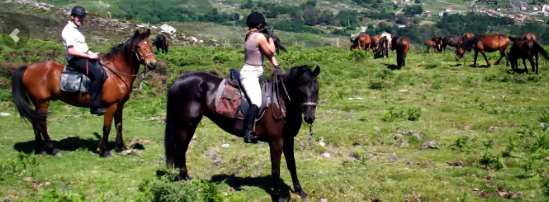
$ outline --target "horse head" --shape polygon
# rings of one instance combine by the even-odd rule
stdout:
[[[304,115],[304,119],[306,123],[311,124],[314,122],[318,99],[319,99],[319,84],[317,78],[320,72],[320,67],[318,66],[312,71],[310,66],[298,66],[292,68],[285,74],[283,79],[286,86],[289,86],[288,90],[288,94],[291,100],[291,102],[295,102],[299,103],[299,107]]]
[[[143,33],[140,33],[139,30],[136,30],[133,37],[130,39],[132,52],[135,52],[136,56],[140,63],[145,65],[149,70],[153,70],[156,69],[156,64],[157,62],[153,52],[152,45],[149,40],[150,33],[150,29],[147,29],[147,31]]]
[[[353,51],[357,48],[358,44],[357,41],[358,43],[358,34],[356,35],[351,35],[350,38],[351,45],[350,46],[350,50]]]

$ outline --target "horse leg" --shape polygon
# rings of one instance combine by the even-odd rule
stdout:
[[[273,201],[284,201],[284,199],[280,197],[280,168],[281,156],[283,148],[283,141],[281,140],[274,140],[269,142],[271,158],[271,162],[272,166],[271,172],[273,180],[273,193],[272,197]]]
[[[41,133],[44,139],[44,148],[47,154],[58,156],[60,155],[58,150],[55,148],[47,131],[47,116],[42,119],[37,121],[36,125],[37,130]],[[43,113],[47,113],[48,109],[48,106],[49,102],[47,101],[43,103],[41,103],[36,105],[36,111]],[[35,133],[35,137],[36,139],[36,135]]]
[[[127,150],[123,140],[122,130],[123,132],[122,126],[123,108],[123,104],[120,104],[117,108],[114,114],[114,118],[116,131],[117,134],[115,144],[115,149],[117,152],[121,152]]]
[[[499,64],[501,60],[502,58],[503,60],[504,55],[507,59],[506,53],[505,55],[504,50],[500,50],[500,56],[498,60],[493,64],[498,65],[499,65]],[[508,62],[507,65],[508,67]]]
[[[488,60],[486,55],[484,51],[479,52],[481,53],[484,58],[486,62],[488,67],[492,66],[491,65]],[[476,60],[475,63],[476,65]]]
[[[533,56],[536,57],[536,74],[538,74],[539,64],[539,53],[538,55],[537,53]]]
[[[533,58],[531,57],[529,58],[528,59],[532,67],[532,72],[535,72],[536,68],[536,64],[534,62]]]
[[[283,150],[287,165],[289,171],[290,171],[293,183],[294,189],[294,191],[299,193],[302,199],[306,199],[307,201],[307,195],[303,190],[300,184],[297,174],[296,170],[296,166],[294,154],[294,139],[292,138],[287,138],[289,139],[284,139],[283,148]]]
[[[99,145],[99,153],[100,157],[103,157],[110,158],[111,156],[110,152],[107,149],[108,139],[110,132],[113,118],[113,114],[115,113],[117,106],[118,105],[112,105],[107,108],[107,112],[104,115],[103,138],[102,136],[102,138]]]
[[[473,67],[477,67],[476,66],[478,55],[479,52],[475,50],[474,59]]]
[[[173,126],[176,128],[175,135],[175,141],[176,149],[180,159],[175,159],[176,165],[180,169],[180,174],[176,180],[189,180],[193,179],[188,175],[188,172],[186,162],[186,153],[189,144],[195,132],[196,128],[203,117],[201,116],[188,121],[184,121],[180,122],[181,127],[178,127],[178,123]]]
[[[528,75],[528,71],[525,59],[523,57],[522,61],[523,59],[523,64],[526,72]],[[517,64],[517,66],[518,66],[518,65]]]
[[[33,122],[32,124],[35,136],[35,154],[42,154],[46,153],[44,147],[44,142],[41,135],[39,127],[37,124],[38,123]]]

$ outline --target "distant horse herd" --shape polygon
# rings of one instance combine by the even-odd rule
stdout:
[[[472,66],[476,67],[479,52],[486,61],[486,66],[490,67],[491,65],[485,53],[499,51],[501,55],[495,63],[497,65],[505,57],[507,67],[511,62],[511,67],[514,71],[518,69],[517,59],[522,59],[527,74],[528,72],[525,59],[529,61],[532,67],[532,71],[538,73],[539,53],[547,60],[549,60],[549,55],[545,49],[537,42],[535,34],[531,33],[524,34],[519,37],[512,37],[501,34],[479,35],[475,35],[472,33],[465,33],[462,35],[447,35],[443,37],[434,37],[423,44],[427,47],[426,53],[433,53],[445,51],[448,46],[455,48],[456,60],[460,60],[464,54],[473,50],[475,51],[474,62]],[[379,36],[372,36],[366,33],[360,33],[353,39],[352,35],[350,39],[351,43],[350,48],[351,51],[359,50],[372,51],[374,54],[374,58],[384,57],[388,57],[388,49],[396,50],[397,58],[397,66],[399,69],[405,65],[405,60],[410,47],[410,42],[408,37],[392,37],[388,32],[384,32]],[[508,46],[512,41],[513,43],[508,54],[507,50]]]

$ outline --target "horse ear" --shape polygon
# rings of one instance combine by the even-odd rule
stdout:
[[[136,29],[135,33],[134,31],[134,36],[138,36],[140,33],[138,29]]]
[[[151,32],[150,29],[146,29],[148,30],[145,32],[145,38],[148,38],[149,37]]]
[[[301,74],[302,76],[304,72],[303,68],[299,67],[297,70],[297,75],[301,76]]]
[[[320,67],[317,65],[313,72],[314,77],[318,77],[318,76],[320,72]]]

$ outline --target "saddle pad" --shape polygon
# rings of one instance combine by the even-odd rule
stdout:
[[[223,115],[231,118],[235,118],[239,107],[241,103],[241,96],[238,89],[228,84],[226,79],[223,79],[219,86],[216,96],[215,102],[216,112]]]
[[[88,77],[83,74],[73,70],[68,70],[66,65],[64,69],[61,73],[60,88],[60,89],[65,92],[90,92],[91,86],[91,81]]]

